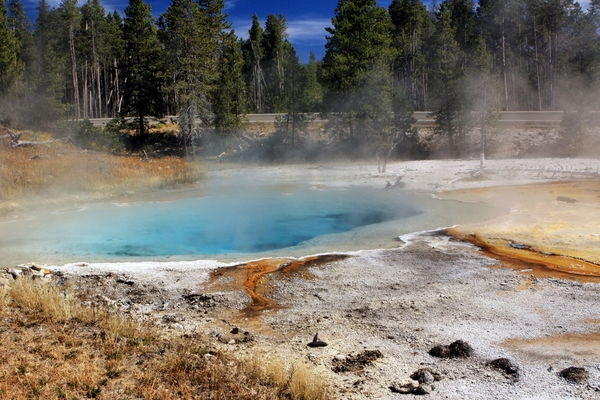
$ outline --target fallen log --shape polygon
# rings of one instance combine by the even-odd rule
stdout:
[[[13,142],[10,147],[16,148],[21,147],[26,147],[42,145],[53,143],[57,140],[54,139],[53,140],[45,141],[21,141]]]

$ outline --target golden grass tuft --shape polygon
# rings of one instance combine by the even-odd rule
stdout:
[[[96,309],[82,305],[72,287],[57,287],[52,283],[22,278],[11,283],[9,288],[0,288],[0,390],[0,398],[15,399],[76,399],[87,398],[110,399],[299,399],[324,399],[332,397],[326,382],[300,362],[289,368],[277,358],[269,358],[257,353],[249,359],[240,359],[231,354],[218,351],[203,337],[195,336],[161,339],[159,331],[147,325],[142,325],[107,309]]]

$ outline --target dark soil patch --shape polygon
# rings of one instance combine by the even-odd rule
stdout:
[[[589,378],[589,374],[584,368],[578,367],[569,367],[564,369],[557,374],[563,378],[572,383],[579,383],[579,384],[587,382]]]
[[[519,367],[510,360],[506,358],[499,358],[488,362],[487,365],[493,368],[501,370],[503,372],[512,379],[516,381],[519,377]]]
[[[362,352],[355,355],[349,355],[343,360],[334,360],[332,370],[337,373],[346,372],[355,372],[359,371],[372,364],[372,362],[384,356],[379,350],[366,350]]]
[[[466,342],[461,340],[458,340],[447,346],[443,345],[438,345],[429,350],[429,354],[432,356],[442,358],[467,358],[473,355],[474,351],[472,347]]]

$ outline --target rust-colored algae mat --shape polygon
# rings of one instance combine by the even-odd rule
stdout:
[[[580,277],[587,281],[600,282],[600,180],[581,180],[575,181],[518,186],[499,187],[439,193],[438,197],[485,203],[495,206],[504,207],[510,210],[506,215],[481,223],[457,227],[448,229],[448,233],[460,239],[468,241],[482,248],[487,252],[506,258],[545,266],[546,270],[543,274],[547,276],[562,277],[566,274]],[[554,270],[558,275],[553,275]]]
[[[511,350],[528,355],[535,358],[545,360],[565,359],[578,362],[593,361],[600,359],[600,333],[568,333],[564,334],[559,334],[541,338],[529,339],[509,339],[503,342],[502,346]]]
[[[272,288],[270,282],[270,275],[275,273],[286,275],[294,275],[306,279],[310,279],[314,277],[308,270],[309,267],[321,265],[325,263],[340,260],[349,256],[341,254],[330,254],[305,257],[300,259],[280,258],[264,259],[216,269],[211,273],[211,277],[206,286],[210,286],[212,290],[225,288],[231,290],[244,289],[250,298],[250,303],[240,312],[247,317],[256,317],[267,311],[283,308],[278,303],[269,297],[272,293]]]

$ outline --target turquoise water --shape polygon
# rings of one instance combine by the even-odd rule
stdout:
[[[61,254],[78,257],[127,259],[140,257],[201,256],[240,253],[254,253],[294,247],[321,236],[351,231],[356,228],[414,217],[424,212],[411,198],[397,191],[363,188],[352,188],[333,190],[316,190],[305,187],[282,188],[240,189],[234,193],[215,193],[208,196],[188,198],[165,202],[146,202],[122,204],[109,203],[91,204],[81,208],[49,212],[28,220],[3,223],[1,229],[11,230],[11,234],[0,237],[0,248],[28,245],[34,247],[29,252],[44,254]]]

